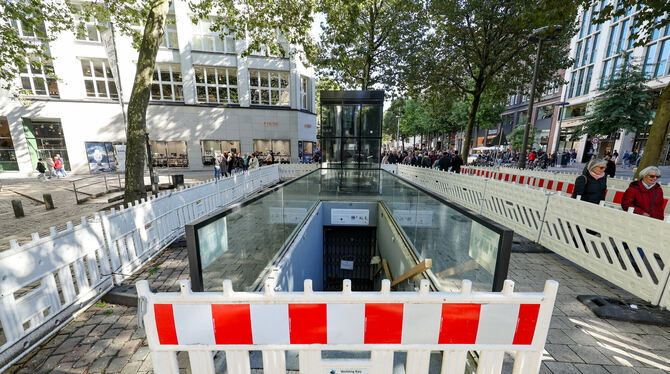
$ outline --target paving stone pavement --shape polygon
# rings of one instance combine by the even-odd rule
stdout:
[[[631,298],[629,294],[552,253],[512,253],[508,277],[516,282],[516,291],[542,291],[546,279],[554,279],[561,283],[547,341],[541,373],[555,374],[570,373],[650,374],[670,372],[670,328],[599,319],[575,298],[580,294],[597,294],[615,297]],[[98,303],[82,313],[45,343],[25,357],[6,372],[11,374],[26,373],[152,373],[152,365],[143,329],[137,327],[136,308]],[[161,292],[178,290],[179,279],[189,279],[187,253],[184,247],[173,247],[166,250],[129,280],[129,284],[145,278],[152,288]],[[178,355],[181,373],[191,373],[187,355],[183,352]],[[511,372],[511,368],[506,365],[504,372]]]
[[[80,223],[82,216],[91,217],[97,212],[115,205],[107,202],[107,199],[118,194],[111,194],[79,204],[76,203],[72,182],[90,175],[70,175],[66,178],[45,180],[39,180],[35,178],[18,178],[14,179],[4,178],[0,181],[2,185],[0,192],[0,251],[10,249],[9,240],[16,239],[21,244],[31,241],[32,232],[38,232],[41,237],[49,235],[49,227],[54,226],[60,231],[65,230],[67,221],[71,221],[76,225]],[[185,183],[189,184],[208,179],[213,176],[207,172],[192,172],[185,175]],[[14,198],[21,201],[25,213],[25,217],[15,219],[11,203]],[[43,197],[44,193],[51,193],[56,208],[47,212],[43,203]],[[94,193],[104,190],[104,184],[85,188],[85,192]],[[78,185],[91,183],[88,179],[81,181]],[[110,188],[116,187],[112,178],[109,183]],[[115,202],[116,206],[122,202]]]

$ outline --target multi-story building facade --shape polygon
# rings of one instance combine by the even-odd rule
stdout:
[[[298,53],[289,53],[285,56],[271,56],[263,51],[242,57],[247,41],[212,32],[207,19],[193,25],[186,2],[175,0],[170,12],[164,39],[158,52],[147,114],[147,123],[154,167],[199,170],[211,166],[213,154],[231,151],[245,153],[274,151],[277,160],[296,162],[314,149],[316,139],[315,90],[314,71],[302,64]],[[118,75],[102,40],[107,34],[105,25],[86,24],[84,34],[64,32],[48,45],[52,59],[42,67],[29,64],[17,79],[17,85],[22,88],[22,94],[17,98],[7,92],[0,92],[0,170],[4,175],[33,172],[38,158],[52,157],[58,153],[64,158],[66,169],[81,173],[100,171],[123,167],[127,107],[134,79],[137,53],[132,47],[130,38],[116,34],[113,40],[118,58]],[[33,37],[31,30],[23,30],[21,24],[14,22],[17,32],[27,38]],[[58,79],[51,77],[52,70]]]
[[[545,91],[535,103],[533,109],[533,117],[530,122],[534,124],[535,129],[534,138],[529,140],[529,149],[540,149],[546,152],[553,153],[556,149],[556,142],[552,129],[557,126],[561,109],[560,102],[562,89],[561,85],[550,83]],[[526,92],[517,94],[511,95],[507,99],[505,110],[501,115],[502,120],[498,128],[488,130],[485,136],[487,145],[496,146],[502,144],[506,144],[506,137],[518,126],[528,123],[528,116],[529,96]],[[556,74],[562,75],[562,70]],[[481,145],[485,142],[480,141]]]
[[[574,59],[574,64],[565,72],[565,78],[568,83],[564,87],[562,99],[568,102],[561,127],[556,129],[555,136],[560,134],[559,150],[574,148],[578,151],[578,159],[585,160],[593,153],[602,155],[606,152],[615,150],[621,153],[627,150],[644,151],[648,130],[637,133],[621,133],[614,140],[600,135],[598,144],[594,146],[593,137],[598,134],[584,135],[577,139],[573,135],[575,126],[581,123],[588,109],[612,76],[616,75],[617,70],[628,63],[640,64],[649,78],[648,85],[652,90],[660,90],[670,82],[670,66],[668,59],[670,52],[670,26],[656,28],[651,33],[651,41],[641,46],[635,46],[636,41],[632,36],[639,26],[636,21],[637,10],[633,8],[628,9],[624,16],[610,19],[601,24],[593,23],[597,13],[608,1],[604,1],[588,9],[582,9],[579,15],[579,29],[571,41],[570,57]],[[670,163],[670,138],[664,147],[661,164]]]

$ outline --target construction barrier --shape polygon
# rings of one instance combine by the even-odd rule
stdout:
[[[181,293],[151,293],[147,280],[136,283],[141,307],[137,310],[143,321],[155,373],[179,374],[177,351],[188,351],[191,373],[214,374],[216,370],[214,359],[216,351],[225,351],[227,372],[231,374],[247,374],[251,372],[249,354],[251,350],[263,352],[263,373],[286,373],[285,350],[299,351],[299,371],[304,374],[349,372],[354,373],[391,374],[394,370],[394,351],[407,352],[405,372],[415,374],[428,374],[431,351],[442,351],[441,374],[464,373],[468,353],[476,350],[479,355],[477,373],[500,373],[506,351],[514,356],[514,373],[538,374],[558,287],[556,281],[546,281],[543,293],[516,293],[512,281],[505,281],[502,292],[471,292],[471,281],[463,280],[461,292],[429,292],[430,282],[422,279],[419,292],[390,292],[390,280],[383,280],[381,292],[352,292],[350,280],[343,281],[343,292],[313,292],[311,280],[304,281],[304,292],[275,292],[271,281],[265,284],[264,293],[233,292],[231,280],[223,281],[223,292],[192,293],[189,281],[181,281]],[[323,359],[321,351],[371,351],[370,359]]]
[[[611,207],[603,202],[599,205],[583,202],[563,193],[535,187],[537,177],[531,177],[529,184],[521,184],[504,181],[507,175],[491,171],[486,178],[487,170],[476,170],[471,175],[451,173],[404,165],[396,165],[398,175],[459,204],[482,214],[570,260],[646,301],[670,309],[670,245],[670,217],[663,221],[623,211],[618,207]],[[515,174],[519,180],[529,181],[528,174]],[[480,197],[478,205],[474,197]]]
[[[463,166],[461,169],[463,175],[477,176],[516,184],[526,185],[540,189],[571,194],[574,189],[574,183],[579,174],[569,173],[558,173],[533,170],[517,169],[505,167],[485,167]],[[607,183],[608,187],[605,201],[609,206],[621,208],[621,204],[624,193],[631,183],[631,179],[627,178],[608,178]],[[670,185],[662,186],[664,193],[664,210],[666,215],[670,216]]]
[[[216,181],[212,180],[177,190],[166,192],[102,213],[89,220],[82,216],[82,223],[76,227],[69,221],[65,231],[59,232],[52,226],[50,236],[42,238],[36,233],[32,233],[32,241],[21,245],[15,240],[10,241],[10,249],[0,253],[0,323],[4,334],[0,334],[0,372],[48,338],[71,320],[74,315],[92,304],[116,284],[120,284],[184,233],[184,225],[278,182],[280,171],[286,165],[273,165],[255,169]],[[292,168],[290,174],[298,173]]]

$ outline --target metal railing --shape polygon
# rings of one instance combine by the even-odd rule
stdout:
[[[123,179],[120,173],[109,174],[101,173],[101,175],[94,175],[78,179],[72,181],[72,184],[77,204],[80,204],[90,199],[99,197],[109,193],[123,191],[125,183],[125,176]],[[104,190],[101,191],[100,188],[94,189],[94,187],[100,187],[104,186]],[[96,191],[86,191],[87,188],[93,189]],[[85,196],[80,198],[80,194]]]

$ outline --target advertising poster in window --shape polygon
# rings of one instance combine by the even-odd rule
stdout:
[[[114,156],[112,143],[96,142],[85,142],[86,151],[90,170],[91,173],[108,172],[116,172],[116,161]]]

